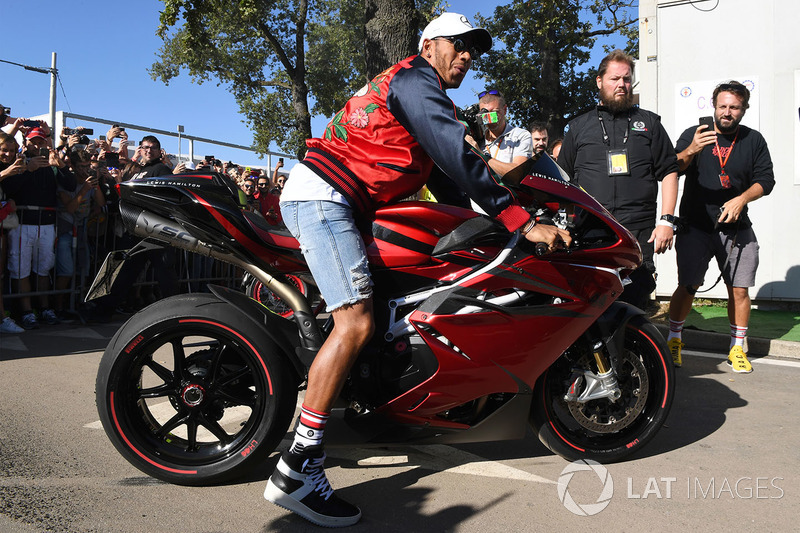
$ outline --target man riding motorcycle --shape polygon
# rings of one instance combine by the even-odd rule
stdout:
[[[294,167],[282,194],[280,206],[285,223],[298,242],[336,325],[315,357],[308,374],[308,386],[292,445],[282,456],[267,485],[265,498],[323,526],[347,526],[360,520],[361,510],[335,496],[324,473],[323,433],[329,414],[354,361],[374,332],[372,285],[364,242],[357,227],[359,219],[381,205],[400,200],[422,188],[435,165],[510,232],[520,230],[528,241],[544,243],[551,249],[572,244],[569,233],[554,226],[539,225],[494,176],[480,153],[465,141],[466,128],[456,117],[455,106],[444,91],[459,86],[477,56],[491,48],[491,37],[485,29],[473,27],[463,15],[446,12],[427,25],[419,42],[419,52],[384,71],[353,96],[327,127],[322,137],[307,140],[309,151],[302,163]]]

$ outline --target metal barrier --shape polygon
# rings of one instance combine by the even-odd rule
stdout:
[[[33,289],[37,275],[36,266],[43,259],[50,262],[40,254],[50,252],[35,246],[44,238],[47,245],[48,234],[47,225],[20,225],[17,229],[6,231],[8,252],[2,290],[7,310],[14,307],[15,301],[24,298],[49,298],[48,308],[75,312],[82,302],[93,280],[109,251],[127,249],[140,240],[125,234],[118,213],[109,213],[105,210],[93,213],[70,226],[65,226],[63,218],[59,227],[60,212],[51,208],[56,214],[56,223],[53,227],[54,241],[52,245],[53,267],[47,271],[48,287],[43,290]],[[199,292],[204,290],[206,284],[212,283],[234,288],[240,286],[243,273],[231,265],[192,253],[169,249],[168,253],[174,259],[174,263],[165,265],[174,273],[179,292]],[[156,295],[152,290],[158,283],[152,276],[153,265],[149,263],[138,275],[132,289],[145,304],[151,302]],[[29,279],[33,290],[21,292],[19,280],[12,278],[12,272],[17,273],[17,278],[24,278],[21,274],[27,271],[28,261],[31,265]],[[17,206],[17,213],[20,220],[27,219],[26,213],[41,212],[42,208],[34,206]],[[34,232],[38,235],[33,241],[24,234]],[[45,306],[33,305],[40,313]],[[23,230],[25,226],[38,228],[35,230]],[[28,309],[17,309],[17,315]],[[129,304],[133,303],[130,299],[136,297],[129,294]],[[67,276],[58,274],[62,272],[70,272]],[[30,250],[30,260],[25,249]]]

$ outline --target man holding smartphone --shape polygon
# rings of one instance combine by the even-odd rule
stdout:
[[[26,329],[39,328],[39,322],[31,304],[31,298],[25,294],[32,292],[31,273],[36,273],[36,291],[49,291],[51,287],[49,274],[55,263],[54,253],[57,192],[59,186],[70,192],[76,189],[75,176],[70,172],[65,163],[50,147],[49,137],[42,128],[34,127],[26,134],[25,153],[27,158],[26,171],[7,178],[3,181],[3,188],[7,195],[16,201],[20,225],[9,233],[9,256],[8,267],[14,290],[23,294],[20,299],[23,312],[21,325]],[[60,321],[49,304],[48,295],[42,295],[40,299],[40,317],[49,324],[56,324]]]
[[[749,287],[754,286],[758,260],[758,243],[747,213],[747,204],[771,192],[775,182],[771,157],[765,140],[759,132],[740,124],[749,105],[750,90],[736,80],[717,85],[711,98],[714,108],[713,127],[702,119],[700,126],[691,126],[683,132],[676,145],[679,169],[686,177],[680,208],[680,217],[686,228],[676,240],[678,286],[670,301],[670,329],[668,344],[677,365],[681,364],[681,335],[684,322],[691,308],[694,295],[702,284],[711,258],[715,256],[728,292],[728,313],[731,331],[728,362],[734,372],[747,373],[753,370],[743,350],[743,343],[748,327],[750,311]]]

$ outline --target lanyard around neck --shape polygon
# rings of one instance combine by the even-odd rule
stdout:
[[[718,138],[715,138],[715,143],[717,151],[717,155],[719,160],[721,171],[723,174],[725,171],[725,166],[731,154],[736,141],[738,137],[739,128],[738,127],[733,141],[731,144],[727,153],[723,159],[718,141]]]
[[[597,110],[597,114],[600,124],[602,131],[604,144],[611,146],[610,145],[610,141],[604,122],[604,120],[600,112],[599,107]],[[631,111],[629,109],[627,119],[627,124],[624,135],[623,140],[623,146],[627,143],[628,138],[632,119],[631,115]]]

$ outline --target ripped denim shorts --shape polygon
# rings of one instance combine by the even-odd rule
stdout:
[[[280,208],[284,222],[291,233],[299,241],[301,250],[309,266],[311,272],[326,303],[328,312],[336,309],[371,297],[373,284],[369,270],[365,245],[355,223],[352,210],[349,206],[336,202],[320,200],[280,202]]]

